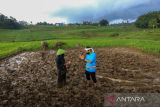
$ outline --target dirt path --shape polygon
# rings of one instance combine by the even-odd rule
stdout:
[[[89,106],[92,107],[94,106],[99,107],[103,106],[103,98],[105,93],[114,92],[126,92],[124,93],[133,92],[160,92],[160,60],[157,56],[149,55],[140,52],[132,49],[122,48],[99,48],[94,50],[97,54],[97,78],[98,80],[97,87],[94,87],[91,81],[91,84],[86,84],[85,80],[84,71],[84,62],[77,58],[80,53],[78,49],[67,50],[66,59],[72,62],[67,74],[67,84],[64,88],[60,89],[56,88],[56,70],[54,61],[55,57],[55,51],[47,51],[43,53],[46,57],[42,57],[42,52],[28,52],[20,54],[0,62],[0,107],[10,106],[21,107],[43,107],[52,106],[83,107]]]

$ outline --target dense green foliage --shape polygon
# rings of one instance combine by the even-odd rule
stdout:
[[[98,23],[102,26],[106,26],[110,23],[105,19],[102,20]]]
[[[23,27],[23,24],[22,26],[19,22],[18,23],[16,19],[12,17],[8,17],[2,14],[0,14],[0,28],[3,29],[18,29]]]
[[[136,23],[135,23],[137,27],[142,28],[160,28],[160,11],[156,11],[158,12],[151,12],[141,16],[137,19]]]

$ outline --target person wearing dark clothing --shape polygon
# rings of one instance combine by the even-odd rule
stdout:
[[[56,62],[57,70],[58,77],[57,81],[57,85],[59,88],[64,86],[66,83],[66,76],[67,68],[66,68],[64,55],[65,51],[62,49],[58,49],[56,59],[55,58]]]

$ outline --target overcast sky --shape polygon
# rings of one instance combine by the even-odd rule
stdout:
[[[160,10],[160,0],[0,0],[0,13],[4,14],[8,16],[12,16],[16,18],[18,20],[24,20],[29,22],[31,21],[34,23],[42,21],[46,21],[50,23],[61,22],[81,22],[85,20],[86,21],[98,21],[102,19],[107,19],[112,22],[114,22],[123,20],[127,20],[133,21],[140,15],[150,11],[155,11]]]

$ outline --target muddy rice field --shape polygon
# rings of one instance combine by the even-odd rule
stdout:
[[[84,70],[84,65],[85,63],[78,58],[80,53],[79,49],[75,49],[67,50],[66,57],[66,61],[71,61],[71,65],[68,67],[67,78],[67,84],[62,88],[57,88],[56,84],[57,76],[55,62],[55,51],[51,50],[47,51],[29,52],[22,53],[17,55],[0,61],[0,107],[102,107],[104,102],[104,97],[105,93],[111,93],[115,92],[126,93],[144,93],[149,92],[156,93],[160,93],[160,57],[143,53],[137,50],[125,48],[98,48],[94,50],[97,54],[97,86],[93,85],[92,81],[88,84],[85,79]]]

